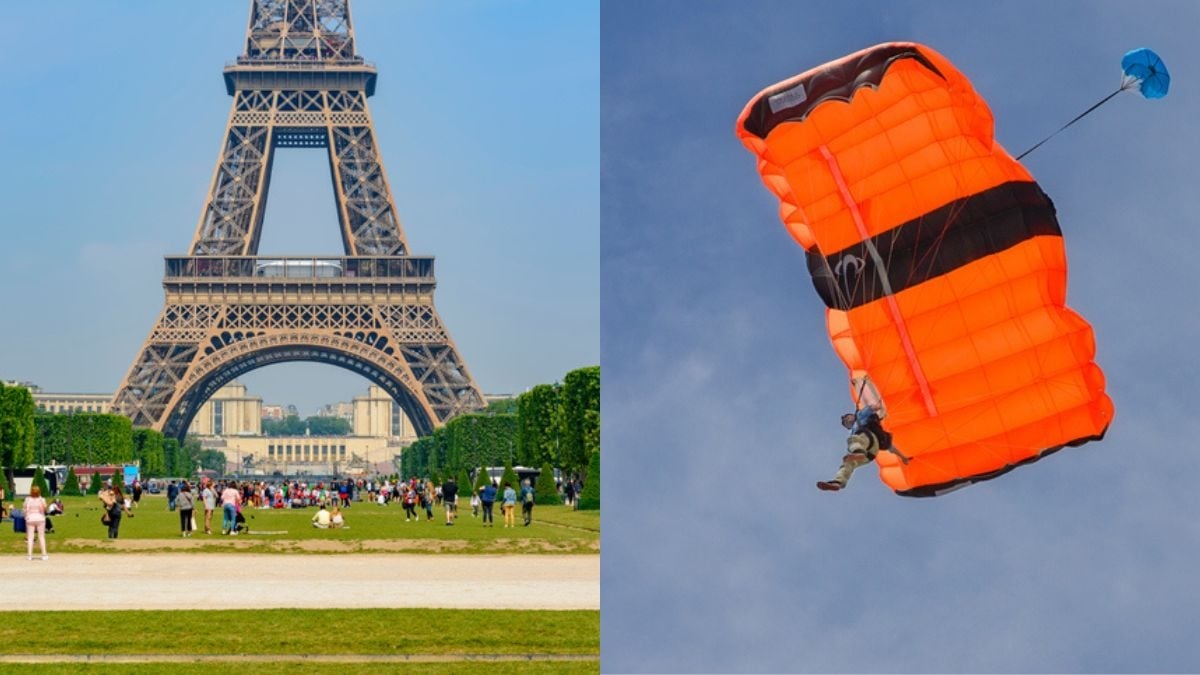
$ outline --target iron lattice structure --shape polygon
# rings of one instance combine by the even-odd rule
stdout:
[[[252,0],[244,54],[223,71],[233,103],[211,187],[187,256],[167,256],[164,283],[167,303],[115,395],[112,408],[142,425],[181,439],[201,404],[228,381],[249,370],[284,361],[317,361],[350,369],[379,384],[395,398],[422,436],[458,414],[482,408],[484,400],[434,307],[434,258],[410,255],[378,149],[367,100],[375,91],[376,69],[357,55],[348,0]],[[327,150],[344,250],[342,256],[257,256],[275,150],[281,146]]]

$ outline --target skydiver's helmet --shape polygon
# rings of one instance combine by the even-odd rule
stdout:
[[[841,423],[843,427],[847,429],[851,429],[856,421],[856,417],[855,413],[847,413],[841,416]]]

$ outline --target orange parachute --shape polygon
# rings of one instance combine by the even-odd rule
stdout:
[[[902,496],[931,496],[999,475],[1063,448],[1102,438],[1114,413],[1101,370],[1095,365],[1093,332],[1084,319],[1065,306],[1066,259],[1053,205],[1026,169],[994,141],[992,113],[965,77],[937,52],[916,43],[889,43],[863,50],[765,89],[749,102],[737,121],[736,135],[757,157],[762,180],[781,201],[781,217],[788,231],[805,250],[815,287],[826,304],[827,327],[835,350],[850,370],[852,396],[885,407],[884,425],[910,463],[883,452],[877,459],[882,481]]]

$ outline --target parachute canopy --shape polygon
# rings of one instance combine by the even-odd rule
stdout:
[[[1147,48],[1139,48],[1126,53],[1122,60],[1123,78],[1135,84],[1144,97],[1150,99],[1163,98],[1168,92],[1170,80],[1169,74],[1163,62],[1155,52]]]
[[[1102,438],[1114,412],[1101,371],[1095,363],[1092,327],[1065,305],[1066,265],[1063,242],[1053,205],[1026,169],[994,141],[992,113],[964,76],[936,51],[915,43],[888,43],[860,51],[765,89],[747,104],[736,124],[736,135],[757,158],[762,181],[780,200],[783,225],[806,252],[809,272],[826,309],[827,328],[835,350],[850,371],[851,393],[862,406],[867,393],[883,405],[895,446],[912,459],[906,466],[887,452],[877,457],[882,481],[902,496],[930,496],[999,475],[1068,446]]]

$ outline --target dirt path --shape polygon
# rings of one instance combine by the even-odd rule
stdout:
[[[599,555],[405,555],[401,554],[317,555],[135,553],[131,554],[56,554],[47,561],[29,561],[22,555],[0,556],[0,574],[7,592],[0,594],[0,610],[55,609],[61,610],[126,609],[376,607],[400,608],[411,607],[519,609],[600,609]]]

